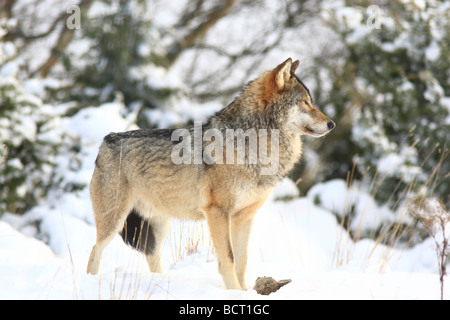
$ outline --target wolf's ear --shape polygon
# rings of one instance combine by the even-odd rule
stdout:
[[[301,61],[297,60],[293,62],[291,68],[291,74],[295,74],[295,72],[298,67],[300,63],[300,62]]]
[[[282,90],[285,86],[285,83],[289,80],[290,76],[292,63],[292,59],[288,57],[288,59],[274,69],[275,75],[275,83],[277,87],[278,90]]]

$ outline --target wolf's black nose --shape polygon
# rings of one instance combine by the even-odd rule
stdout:
[[[327,123],[327,125],[330,131],[331,130],[334,128],[335,128],[335,123],[332,121],[331,121]]]

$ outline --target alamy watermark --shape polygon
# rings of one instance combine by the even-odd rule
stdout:
[[[66,13],[70,14],[66,21],[66,27],[71,30],[74,29],[81,29],[81,11],[79,6],[75,5],[71,5],[66,9]]]
[[[366,12],[368,15],[366,22],[366,26],[371,29],[381,29],[382,9],[377,5],[371,5],[367,7]],[[66,8],[66,13],[71,15],[66,19],[66,27],[69,29],[81,29],[81,8],[77,5],[71,5]]]
[[[171,158],[174,164],[200,164],[205,163],[209,165],[216,164],[258,165],[261,169],[261,175],[272,175],[278,173],[279,161],[279,129],[248,129],[244,131],[243,129],[224,129],[225,138],[221,130],[214,128],[203,130],[202,121],[195,121],[193,130],[183,128],[173,130],[170,141],[177,142],[174,146],[171,153]]]
[[[377,5],[369,5],[371,6],[367,7],[366,12],[368,15],[368,17],[366,21],[366,26],[370,29],[381,29],[381,15],[382,11],[380,7]]]

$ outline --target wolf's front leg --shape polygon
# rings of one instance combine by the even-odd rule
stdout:
[[[223,278],[227,289],[242,289],[237,278],[235,269],[234,256],[230,236],[230,218],[219,210],[212,209],[205,212],[212,240],[215,248],[218,264],[219,271]]]
[[[258,209],[263,205],[271,190],[266,190],[266,195],[259,200],[235,213],[231,216],[231,230],[233,250],[235,257],[236,271],[238,279],[243,290],[246,289],[245,275],[247,263],[247,257],[248,245],[254,217]]]
[[[242,289],[246,289],[245,275],[247,263],[247,256],[248,244],[250,236],[251,229],[253,224],[253,218],[245,220],[237,219],[232,219],[232,238],[233,250],[235,257],[236,273],[240,284]]]

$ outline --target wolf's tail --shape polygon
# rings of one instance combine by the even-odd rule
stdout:
[[[134,209],[129,213],[123,228],[120,234],[124,242],[137,250],[146,254],[152,254],[154,250],[155,246],[155,238],[154,231],[149,221],[144,218]]]

